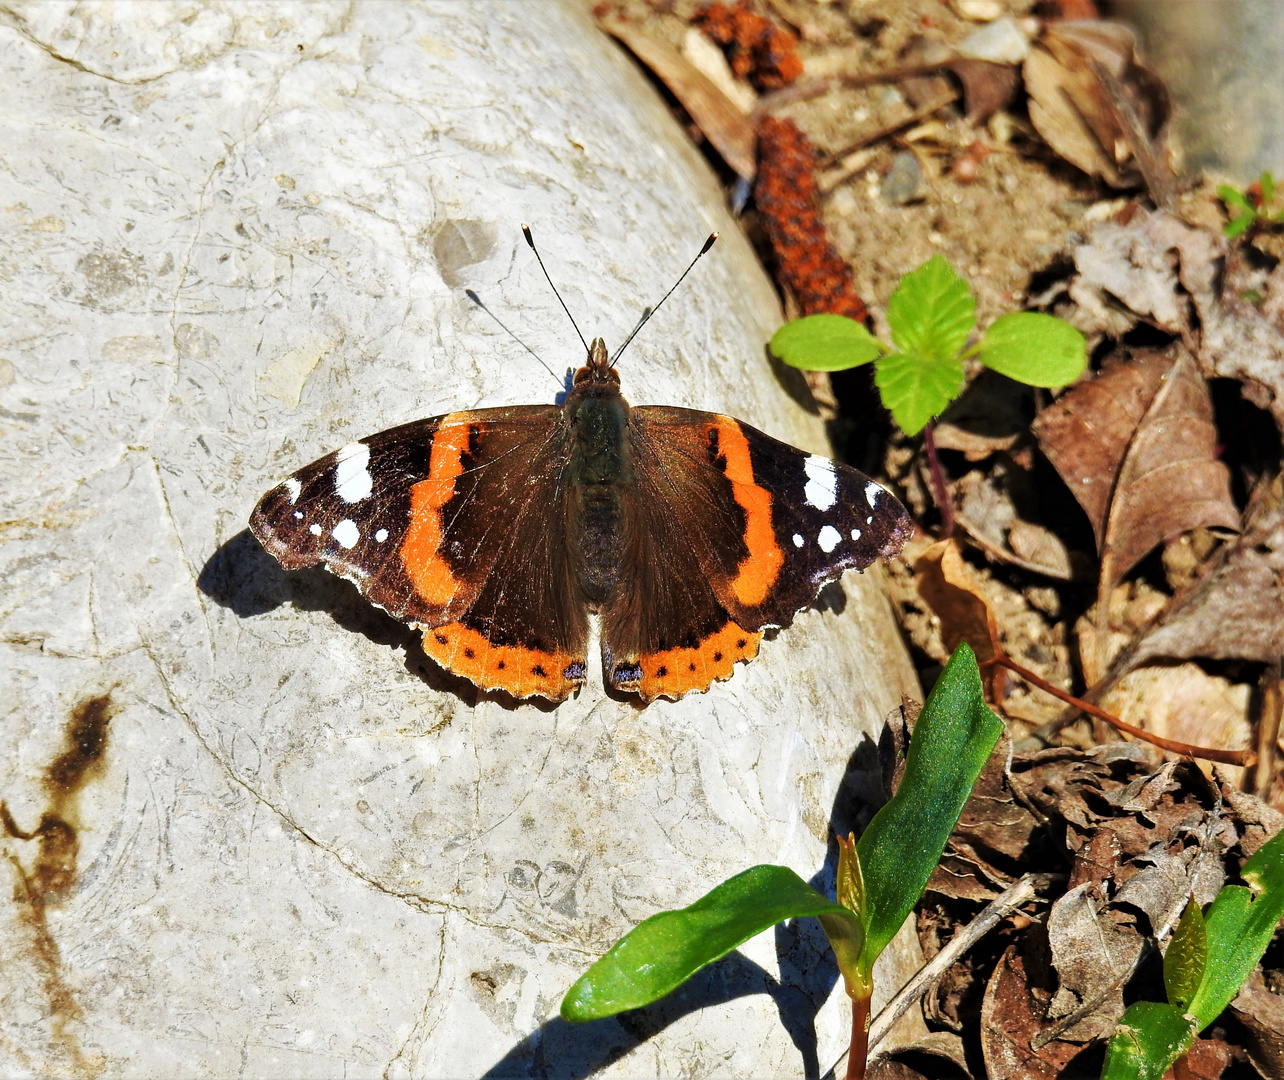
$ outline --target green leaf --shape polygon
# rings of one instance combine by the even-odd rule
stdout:
[[[876,813],[856,846],[863,879],[866,912],[865,941],[860,963],[861,977],[867,982],[877,956],[892,939],[924,891],[975,782],[1005,728],[985,703],[979,670],[972,650],[964,643],[956,649],[939,678],[912,732],[903,778],[894,797]]]
[[[1283,830],[1265,844],[1242,868],[1241,876],[1250,886],[1225,886],[1205,914],[1208,950],[1208,961],[1203,980],[1186,1010],[1197,1018],[1199,1031],[1211,1024],[1235,996],[1262,956],[1284,914],[1284,834]]]
[[[790,869],[781,866],[759,865],[732,877],[686,908],[654,914],[623,937],[570,988],[561,1005],[562,1018],[573,1021],[597,1019],[648,1004],[666,995],[700,969],[776,923],[794,917],[818,916],[841,959],[845,954],[853,964],[864,936],[859,921],[848,911],[819,894]]]
[[[904,276],[887,304],[887,318],[893,341],[902,352],[916,354],[925,360],[951,361],[963,347],[975,323],[975,303],[966,281],[955,273],[942,256],[935,255],[920,267]]]
[[[1273,203],[1276,189],[1274,178],[1271,172],[1265,170],[1260,177],[1259,184],[1262,196],[1262,207],[1267,208]]]
[[[1243,193],[1228,185],[1220,185],[1217,189],[1218,196],[1227,206],[1253,213],[1254,208],[1248,198]]]
[[[1208,955],[1207,934],[1200,905],[1191,897],[1174,932],[1163,960],[1164,983],[1169,1003],[1183,1012],[1197,992],[1204,976]]]
[[[789,366],[810,370],[827,371],[845,370],[874,360],[884,351],[882,344],[859,322],[842,315],[822,313],[804,317],[784,325],[774,334],[769,346],[772,353]]]
[[[1226,238],[1232,239],[1244,233],[1256,219],[1256,213],[1249,211],[1236,218],[1224,227],[1223,233]]]
[[[932,418],[938,415],[958,396],[964,381],[963,363],[957,357],[942,361],[928,361],[914,355],[896,354],[878,360],[875,365],[875,380],[883,405],[887,408],[902,431],[911,436],[921,431]]]
[[[1019,382],[1038,387],[1058,387],[1071,384],[1086,368],[1086,351],[1083,334],[1062,320],[1048,315],[1031,312],[1018,312],[1002,316],[991,325],[980,342],[979,359],[988,367]]]
[[[1189,1049],[1196,1035],[1195,1022],[1172,1005],[1158,1002],[1137,1001],[1124,1012],[1107,1047],[1101,1080],[1161,1080],[1170,1065]]]

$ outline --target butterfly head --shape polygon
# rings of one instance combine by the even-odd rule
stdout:
[[[617,390],[620,383],[618,372],[613,368],[603,338],[595,338],[590,346],[586,362],[574,375],[573,385],[582,390],[593,388],[601,388],[609,390]]]

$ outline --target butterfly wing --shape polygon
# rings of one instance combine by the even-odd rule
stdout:
[[[798,610],[812,602],[821,588],[850,569],[861,570],[876,560],[897,554],[913,532],[909,514],[896,498],[855,468],[798,450],[730,417],[680,408],[642,407],[630,411],[636,430],[633,445],[647,448],[636,463],[641,501],[666,503],[680,542],[689,545],[716,597],[737,625],[749,631],[789,626]]]
[[[588,627],[587,609],[576,588],[561,532],[548,526],[565,515],[570,436],[560,407],[531,406],[454,413],[388,430],[319,459],[265,494],[251,517],[251,530],[287,570],[320,564],[355,583],[364,596],[399,619],[424,629],[424,649],[439,664],[487,689],[499,689],[520,697],[539,695],[560,702],[583,680]]]
[[[617,690],[635,692],[647,701],[659,696],[676,699],[691,691],[706,691],[714,680],[730,678],[736,662],[756,656],[762,633],[751,632],[735,622],[714,591],[669,502],[654,497],[646,480],[654,471],[653,455],[640,448],[635,453],[635,469],[639,480],[636,497],[626,500],[626,547],[616,591],[600,613],[604,679]]]

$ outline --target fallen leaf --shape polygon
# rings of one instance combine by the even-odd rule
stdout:
[[[1067,289],[1077,306],[1070,319],[1083,333],[1104,332],[1117,336],[1130,327],[1130,319],[1120,326],[1120,301],[1139,316],[1170,332],[1181,333],[1198,324],[1197,359],[1205,378],[1229,378],[1239,381],[1244,398],[1270,413],[1284,433],[1284,332],[1255,306],[1231,291],[1223,293],[1228,243],[1219,233],[1191,226],[1171,213],[1138,210],[1125,226],[1109,220],[1094,226],[1087,241],[1073,252],[1077,273]]]
[[[1239,527],[1239,513],[1230,497],[1229,470],[1215,458],[1217,436],[1208,389],[1192,360],[1183,352],[1167,372],[1129,444],[1114,487],[1101,552],[1100,595],[1107,596],[1120,578],[1154,547],[1171,536],[1203,526]]]
[[[915,564],[917,584],[920,595],[938,616],[941,624],[941,637],[947,653],[952,653],[961,642],[967,642],[975,653],[978,661],[983,663],[995,657],[993,642],[998,639],[994,617],[971,572],[953,540],[946,540],[934,544],[921,554]]]
[[[1133,142],[1138,136],[1154,139],[1169,115],[1168,95],[1160,79],[1137,61],[1133,32],[1121,23],[1087,21],[1051,23],[1024,61],[1023,76],[1030,99],[1029,112],[1032,123],[1053,150],[1089,175],[1098,176],[1113,187],[1132,187],[1138,179],[1135,170],[1126,168],[1133,156]],[[1130,133],[1119,105],[1129,109],[1142,130],[1138,133]],[[1116,93],[1124,100],[1116,103]]]
[[[968,123],[975,124],[983,123],[1014,100],[1020,85],[1020,78],[1015,67],[978,59],[958,58],[948,62],[945,66],[954,73],[962,85]]]
[[[1284,1076],[1284,998],[1277,987],[1273,992],[1268,986],[1262,970],[1254,971],[1229,1007],[1231,1012],[1244,1026],[1248,1034],[1248,1056],[1263,1076]]]
[[[619,40],[663,82],[679,101],[705,136],[732,170],[745,180],[753,180],[756,170],[754,126],[747,115],[703,73],[682,55],[668,46],[650,37],[634,26],[617,17],[599,21],[600,28]]]
[[[1244,532],[1230,544],[1223,561],[1187,592],[1176,598],[1157,624],[1147,631],[1127,658],[1128,666],[1135,666],[1156,657],[1230,659],[1272,662],[1284,655],[1284,479],[1278,476],[1259,486],[1249,504]]]
[[[1046,942],[1042,940],[1042,927],[1035,926],[1028,929],[1021,941],[1008,947],[987,984],[982,1006],[981,1038],[987,1077],[991,1080],[1056,1080],[1068,1074],[1066,1068],[1082,1049],[1077,1044],[1054,1039],[1036,1048],[1032,1045],[1043,1027],[1045,1004],[1055,978],[1048,965]]]
[[[748,116],[757,104],[758,95],[749,83],[737,79],[721,49],[696,27],[688,27],[682,43],[682,55],[715,84],[739,110]]]
[[[989,902],[1018,876],[1013,871],[1023,866],[1045,823],[1015,799],[1007,780],[1008,763],[1011,755],[1011,740],[1006,732],[974,786],[941,860],[925,888],[949,897]]]
[[[1134,353],[1129,361],[1117,356],[1107,360],[1099,376],[1076,384],[1038,414],[1031,426],[1040,447],[1089,517],[1099,551],[1102,546],[1116,476],[1134,434],[1173,359],[1169,354],[1146,350]]]
[[[1068,581],[1072,579],[1074,569],[1068,549],[1056,533],[1040,525],[1017,518],[1008,529],[1007,543],[1022,566],[1058,580]]]
[[[1145,943],[1143,938],[1134,931],[1120,926],[1110,917],[1102,902],[1090,895],[1096,887],[1093,882],[1087,882],[1066,893],[1054,903],[1048,915],[1047,928],[1053,968],[1057,974],[1058,988],[1048,1008],[1047,1019],[1054,1021],[1076,1017],[1075,1022],[1059,1034],[1062,1039],[1083,1042],[1109,1035],[1124,1009],[1123,988]]]
[[[934,436],[938,449],[959,450],[972,462],[980,461],[999,451],[1011,450],[1028,429],[1031,409],[1031,389],[984,368],[968,385],[964,391],[945,411],[934,426]]]

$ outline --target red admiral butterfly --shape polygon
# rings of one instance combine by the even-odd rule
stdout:
[[[485,688],[561,701],[585,681],[590,611],[599,613],[604,678],[616,690],[675,699],[732,675],[735,662],[755,657],[765,628],[788,626],[827,582],[899,552],[913,530],[907,512],[892,495],[857,470],[784,444],[731,417],[681,408],[628,405],[602,339],[594,339],[562,405],[532,405],[459,412],[404,425],[353,443],[302,469],[263,496],[250,518],[253,534],[287,571],[322,563],[395,617],[424,631],[424,650],[441,666]]]

